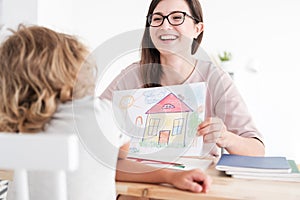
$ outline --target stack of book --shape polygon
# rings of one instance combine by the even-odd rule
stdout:
[[[294,160],[288,160],[284,157],[263,157],[245,156],[229,154],[223,154],[220,159],[216,165],[216,169],[224,172],[228,175],[230,175],[235,178],[255,179],[268,180],[285,181],[296,182],[300,182],[300,173],[298,168]]]

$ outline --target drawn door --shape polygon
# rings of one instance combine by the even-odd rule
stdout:
[[[170,134],[170,130],[163,130],[159,132],[159,144],[168,144]]]

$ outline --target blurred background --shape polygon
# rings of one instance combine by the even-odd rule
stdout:
[[[225,51],[231,53],[230,68],[234,73],[234,79],[259,129],[265,137],[266,152],[268,156],[285,156],[300,163],[300,99],[299,95],[300,77],[300,65],[298,60],[300,51],[300,28],[299,24],[300,14],[300,0],[200,0],[204,15],[205,31],[203,41],[201,45],[214,62],[221,64],[218,56]],[[106,1],[90,0],[54,0],[50,1],[44,0],[0,0],[0,26],[15,28],[19,23],[43,25],[54,29],[79,36],[92,50],[114,36],[125,32],[144,28],[146,15],[150,0],[129,0],[125,1],[115,0]],[[103,88],[118,74],[120,69],[124,68],[132,62],[138,59],[138,52],[128,52],[114,61],[113,65],[108,71],[102,84]],[[6,33],[2,32],[1,39]]]

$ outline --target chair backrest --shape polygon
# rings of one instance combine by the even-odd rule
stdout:
[[[16,200],[29,200],[28,184],[27,175],[27,170],[55,171],[55,179],[57,183],[56,194],[54,194],[53,199],[63,200],[67,199],[66,180],[65,171],[72,171],[77,169],[78,165],[78,141],[76,135],[56,134],[22,134],[0,133],[0,169],[9,170],[14,170],[14,176],[13,180],[16,186]]]
[[[6,199],[6,196],[8,188],[8,180],[0,180],[0,200],[2,200]]]

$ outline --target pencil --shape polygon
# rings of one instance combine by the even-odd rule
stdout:
[[[132,159],[138,162],[144,162],[144,161],[148,162],[146,161],[150,162],[164,164],[168,164],[178,166],[183,166],[183,164],[181,163],[172,162],[164,161],[155,160],[151,159],[139,158],[131,157],[127,157],[127,159]]]

